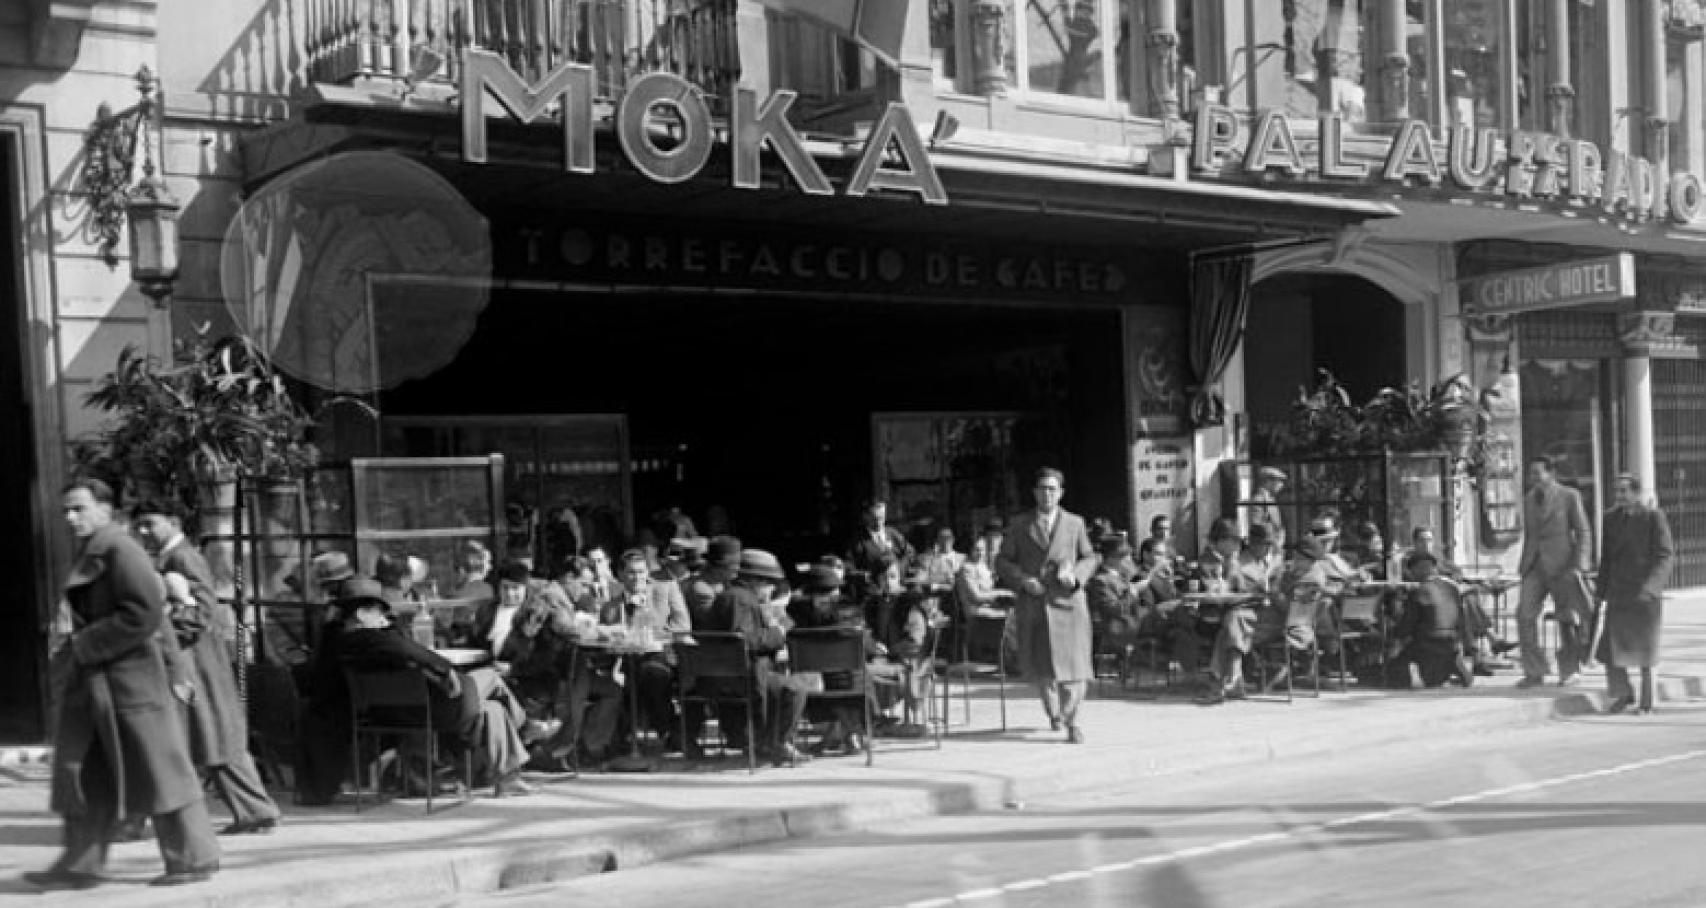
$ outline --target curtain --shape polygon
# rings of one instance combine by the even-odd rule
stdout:
[[[1219,386],[1228,365],[1241,340],[1246,324],[1253,262],[1249,255],[1236,255],[1193,260],[1190,282],[1191,312],[1189,342],[1190,364],[1197,380],[1191,391],[1191,414],[1194,426],[1201,427],[1222,425],[1225,417],[1225,404]]]

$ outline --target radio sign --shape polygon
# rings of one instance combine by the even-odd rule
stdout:
[[[1632,253],[1621,253],[1616,255],[1571,261],[1547,266],[1504,272],[1460,282],[1460,302],[1466,313],[1477,315],[1501,315],[1567,307],[1596,302],[1609,302],[1631,298],[1635,295],[1635,265]]]

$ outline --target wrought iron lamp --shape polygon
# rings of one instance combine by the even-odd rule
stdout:
[[[146,65],[135,75],[140,101],[116,114],[104,103],[85,139],[84,183],[91,199],[91,228],[110,264],[117,264],[113,251],[118,242],[121,225],[129,223],[130,276],[156,305],[164,304],[178,273],[178,217],[182,207],[156,169],[154,151],[160,135],[156,77]],[[140,178],[134,186],[129,185],[139,149],[141,153]]]

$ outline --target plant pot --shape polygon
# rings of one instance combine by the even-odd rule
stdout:
[[[237,484],[234,476],[226,479],[215,473],[197,481],[197,505],[203,553],[207,560],[212,577],[215,595],[226,599],[233,598],[236,561],[235,517],[237,493]]]
[[[1435,416],[1435,428],[1440,441],[1454,458],[1461,460],[1466,457],[1476,436],[1476,413],[1471,407],[1454,407],[1441,410]]]

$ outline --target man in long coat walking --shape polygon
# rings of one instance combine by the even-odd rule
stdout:
[[[1038,471],[1033,490],[1037,508],[1015,517],[997,555],[996,570],[1003,583],[1017,593],[1015,618],[1021,671],[1037,685],[1052,729],[1058,730],[1064,725],[1071,743],[1083,743],[1084,736],[1077,722],[1077,712],[1093,674],[1091,649],[1092,624],[1084,587],[1096,570],[1097,559],[1082,518],[1059,507],[1065,490],[1062,472],[1046,467]]]
[[[264,786],[249,750],[246,705],[238,693],[231,652],[237,624],[231,608],[214,595],[210,565],[182,531],[182,508],[169,500],[149,500],[132,507],[133,524],[146,549],[152,553],[159,573],[181,575],[188,584],[191,602],[172,604],[168,619],[190,664],[197,689],[188,710],[189,735],[193,763],[207,773],[215,791],[233,814],[233,822],[222,830],[223,834],[269,833],[277,827],[281,813]]]
[[[1634,704],[1641,713],[1651,712],[1654,698],[1653,669],[1657,662],[1662,619],[1662,595],[1671,570],[1674,552],[1671,534],[1663,512],[1642,502],[1640,481],[1634,475],[1622,474],[1616,478],[1617,505],[1607,512],[1604,522],[1598,591],[1606,603],[1604,631],[1597,656],[1606,667],[1610,713],[1621,713]],[[1630,683],[1629,669],[1640,667],[1641,679],[1638,704]]]
[[[99,480],[79,479],[66,486],[61,504],[77,543],[65,594],[73,630],[70,638],[54,656],[54,676],[60,688],[50,808],[63,816],[63,851],[49,870],[24,873],[24,879],[44,889],[85,889],[100,883],[114,824],[133,816],[152,816],[166,872],[152,882],[159,886],[206,881],[218,868],[220,855],[187,746],[179,701],[188,691],[174,691],[158,634],[164,623],[163,587],[142,547],[112,520],[113,490]]]

